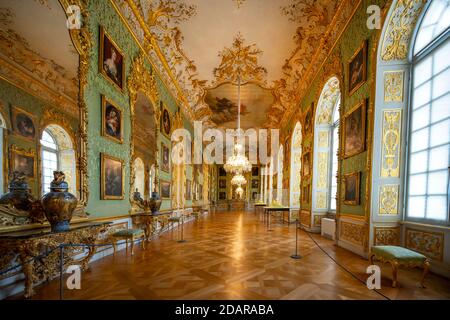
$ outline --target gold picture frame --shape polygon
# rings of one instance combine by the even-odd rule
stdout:
[[[345,174],[344,177],[344,188],[343,203],[347,205],[350,205],[355,206],[360,204],[360,188],[361,172],[352,172],[354,173]]]
[[[160,180],[160,184],[159,182],[160,187],[160,191],[161,199],[171,199],[171,183],[168,181],[164,180]]]
[[[101,154],[101,173],[100,171],[101,179],[101,200],[123,200],[125,196],[124,169],[124,160],[102,153]],[[116,164],[120,164],[120,175],[121,181],[119,182],[121,189],[120,193],[114,192],[108,189],[107,182],[108,176],[107,178],[106,170],[109,164],[108,161],[112,162]],[[115,171],[118,168],[111,168]],[[117,177],[111,177],[115,180]],[[111,174],[115,174],[118,172],[114,172]]]
[[[311,153],[312,152],[308,151],[302,154],[302,173],[303,177],[309,177],[311,174]]]
[[[367,80],[367,52],[368,44],[366,39],[361,44],[357,49],[351,58],[347,61],[347,72],[348,80],[347,84],[348,88],[348,95],[350,96],[358,90]]]
[[[161,170],[168,173],[170,172],[170,148],[163,142],[161,142]],[[165,159],[166,155],[168,157]]]
[[[101,115],[102,119],[101,120],[102,123],[101,128],[102,126],[101,132],[102,136],[111,140],[118,143],[123,144],[123,139],[124,141],[123,134],[124,130],[123,109],[121,108],[115,103],[104,95],[101,95],[101,108],[102,110]],[[108,110],[107,111],[108,105],[115,109],[120,115],[120,137],[116,137],[108,132],[109,131],[106,126],[106,118]]]
[[[124,92],[125,83],[124,85],[125,79],[125,63],[126,57],[118,45],[114,41],[110,35],[106,32],[103,26],[100,26],[99,35],[99,54],[98,65],[99,73],[103,75],[107,81],[117,88],[118,88],[120,92]],[[119,53],[119,61],[118,63],[120,67],[117,71],[120,77],[120,81],[115,81],[107,72],[104,67],[105,55],[105,50],[109,49],[105,47],[105,38],[107,41],[107,47],[113,48],[116,52],[116,58]]]
[[[36,152],[31,149],[27,151],[15,145],[11,145],[10,150],[10,158],[9,169],[11,175],[15,171],[23,172],[29,180],[33,180],[37,177],[37,173]],[[32,162],[30,165],[30,160]],[[20,166],[18,165],[20,161]]]
[[[37,119],[35,115],[20,108],[15,106],[11,108],[11,117],[12,131],[14,135],[23,139],[30,141],[35,141],[39,131],[37,125]],[[24,127],[28,126],[32,125],[32,136],[28,136],[26,131],[31,129]],[[22,121],[19,123],[17,122]]]
[[[164,104],[162,104],[161,117],[160,121],[161,121],[160,125],[160,129],[164,136],[168,138],[170,141],[170,137],[172,130],[173,119],[171,114]]]
[[[367,100],[363,99],[348,112],[345,114],[343,124],[343,157],[348,158],[356,155],[365,151],[366,147],[366,110]]]
[[[302,188],[302,202],[305,203],[309,203],[310,199],[310,185],[308,184],[304,184]]]

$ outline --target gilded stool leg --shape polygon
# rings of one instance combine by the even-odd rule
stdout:
[[[113,248],[113,254],[115,254],[116,253],[117,245],[116,241],[114,240],[112,244]]]
[[[146,249],[145,236],[142,236],[142,248],[145,250]]]
[[[373,254],[372,253],[369,257],[369,264],[372,265],[374,264],[374,259],[375,255]]]
[[[423,271],[421,279],[421,286],[422,288],[426,288],[424,283],[426,275],[427,275],[429,270],[430,264],[431,263],[427,260],[426,259],[423,265]]]
[[[134,243],[135,239],[133,235],[131,238],[131,255],[134,255]]]
[[[393,277],[392,287],[395,288],[397,285],[398,266],[398,262],[394,260],[395,261],[390,261],[391,265],[392,265]]]

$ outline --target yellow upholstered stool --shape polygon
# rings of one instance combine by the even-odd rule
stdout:
[[[117,241],[124,240],[126,241],[126,249],[128,249],[128,240],[132,241],[131,242],[131,253],[133,256],[134,252],[134,241],[140,238],[142,239],[142,246],[144,250],[145,248],[145,234],[144,230],[140,229],[123,229],[112,234],[112,237],[116,240],[113,242],[114,254],[116,250]]]

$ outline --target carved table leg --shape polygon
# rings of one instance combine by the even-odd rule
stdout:
[[[33,296],[34,294],[33,286],[34,274],[34,261],[33,257],[23,252],[20,253],[20,258],[25,278],[25,295],[24,293],[25,298],[29,298]]]
[[[369,256],[369,264],[372,265],[374,264],[374,260],[375,256],[376,255],[372,254]]]
[[[398,262],[394,260],[395,261],[390,261],[391,265],[392,265],[393,277],[392,287],[395,288],[397,285],[398,266]]]
[[[96,248],[92,246],[89,246],[88,249],[89,251],[86,257],[82,259],[81,264],[82,270],[85,271],[89,270],[89,263],[91,259],[94,255],[96,251]]]
[[[421,279],[421,284],[422,288],[426,288],[424,282],[426,276],[429,270],[430,264],[431,263],[427,260],[426,259],[423,265],[423,271]]]

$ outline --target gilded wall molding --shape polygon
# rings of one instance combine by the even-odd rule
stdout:
[[[403,102],[404,90],[404,70],[398,71],[388,71],[384,72],[384,100],[386,103],[393,102]]]
[[[400,227],[374,227],[374,244],[375,246],[384,245],[392,245],[396,246],[399,245],[400,241]]]
[[[405,235],[405,246],[408,248],[421,253],[434,260],[441,261],[443,260],[444,244],[444,232],[431,232],[418,230],[414,229],[406,228]]]
[[[390,17],[383,41],[381,57],[383,61],[400,60],[406,60],[408,55],[411,36],[417,21],[427,1],[425,0],[397,0],[394,10]]]
[[[357,224],[347,221],[342,221],[341,219],[340,224],[340,239],[360,246],[365,247],[367,242],[366,239],[366,226],[363,224]]]
[[[383,110],[382,127],[382,150],[381,173],[381,177],[399,177],[400,173],[400,162],[401,136],[402,114],[402,109],[389,109],[387,110]]]
[[[386,185],[388,184],[380,186],[379,197],[379,215],[397,215],[398,213],[399,188],[399,185]]]

